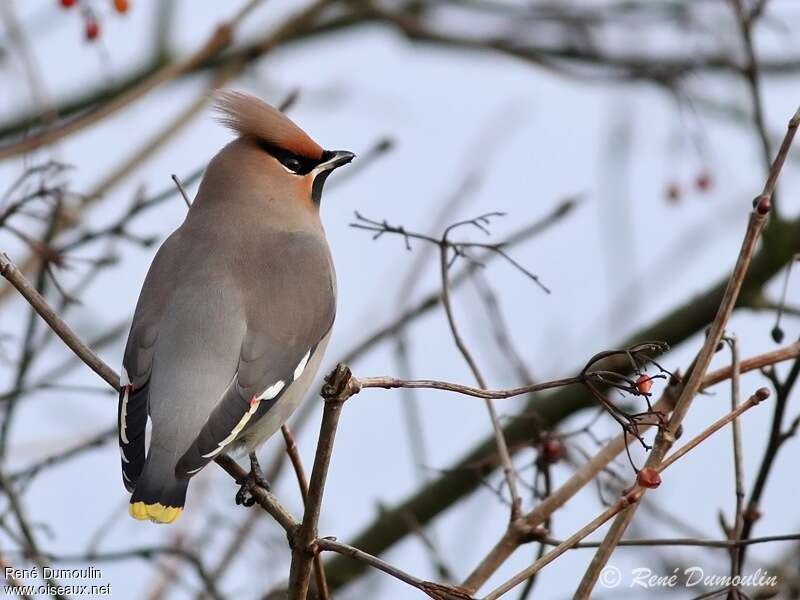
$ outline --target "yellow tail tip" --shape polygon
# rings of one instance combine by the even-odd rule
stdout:
[[[182,507],[177,507],[165,506],[161,503],[147,504],[143,502],[137,502],[129,504],[129,514],[134,518],[140,520],[149,520],[156,523],[167,524],[171,523],[177,519],[183,511]]]

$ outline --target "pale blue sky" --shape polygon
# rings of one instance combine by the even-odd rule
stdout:
[[[275,51],[232,85],[277,103],[294,87],[302,93],[290,116],[325,146],[362,152],[388,134],[397,147],[356,177],[329,188],[323,199],[323,216],[339,274],[339,313],[323,371],[366,332],[390,319],[406,295],[399,286],[416,255],[407,253],[399,237],[371,242],[369,234],[348,228],[354,211],[425,232],[468,168],[485,162],[481,186],[447,221],[498,210],[510,213],[492,227],[496,238],[551,211],[565,197],[581,194],[581,207],[566,221],[512,252],[554,291],[549,297],[506,265],[496,263],[488,270],[517,346],[538,379],[572,375],[592,353],[605,349],[717,280],[734,263],[752,197],[760,190],[763,176],[757,140],[749,129],[701,113],[687,122],[706,136],[707,164],[692,150],[673,98],[649,84],[579,83],[504,57],[411,44],[389,30],[371,26]],[[394,391],[367,391],[349,402],[343,415],[326,494],[320,533],[346,540],[377,513],[379,503],[391,504],[418,487],[401,413],[402,394]],[[123,513],[126,495],[120,481],[117,450],[110,444],[39,477],[24,496],[32,522],[47,522],[50,532],[38,531],[42,548],[57,553],[80,553],[95,530],[115,513],[101,549],[113,550],[168,542],[176,529],[135,522]],[[144,60],[150,45],[153,2],[135,1],[125,19],[103,14],[103,49],[83,43],[78,14],[61,14],[54,1],[16,2],[22,25],[29,31],[48,91],[56,99],[108,79]],[[197,76],[161,89],[107,120],[29,158],[27,164],[52,156],[75,165],[69,179],[74,190],[86,191],[201,92],[206,80]],[[21,466],[113,425],[116,415],[115,398],[41,391],[20,405],[11,446],[12,465]],[[692,458],[672,468],[654,498],[712,537],[719,538],[717,511],[731,512],[733,498],[729,432],[711,439]],[[154,193],[170,185],[170,173],[187,174],[206,162],[231,136],[205,112],[90,211],[88,223],[99,227],[123,214],[139,185]],[[107,271],[82,296],[83,304],[67,314],[67,321],[87,338],[130,314],[154,251],[120,243],[121,266]],[[419,394],[431,469],[445,468],[490,431],[482,402],[431,391]],[[450,565],[463,577],[503,531],[508,514],[490,493],[481,490],[435,521],[437,537]],[[266,516],[221,587],[238,598],[255,598],[287,572],[281,532]],[[413,375],[473,383],[450,338],[443,313],[437,310],[410,328]],[[209,547],[221,547],[244,510],[233,505],[234,484],[213,467],[193,482],[187,510],[177,527],[198,531],[213,516],[220,522]],[[492,343],[489,326],[472,285],[456,294],[456,314],[494,388],[518,383]],[[797,440],[791,440],[767,491],[767,504],[758,534],[786,533],[798,527],[790,498],[794,488],[786,473],[796,466]],[[179,2],[174,41],[182,53],[194,50],[235,3]],[[568,597],[591,556],[590,550],[567,553],[542,573],[538,591],[544,598]],[[100,564],[118,599],[139,598],[154,572],[148,562]],[[771,315],[740,313],[730,322],[744,357],[771,349]],[[11,55],[1,64],[0,118],[6,119],[30,103],[19,62]],[[800,100],[795,79],[784,78],[764,88],[770,130],[780,132]],[[133,230],[162,239],[179,224],[186,210],[178,196],[136,219]],[[554,536],[566,537],[600,512],[596,493],[589,487],[556,516]],[[766,435],[771,409],[762,405],[744,419],[745,472],[753,476]],[[723,386],[698,399],[684,426],[691,435],[726,412],[729,391]],[[336,598],[407,599],[415,594],[384,575],[376,575]],[[420,577],[435,577],[420,543],[409,538],[385,558]],[[747,101],[740,81],[699,75],[689,83],[719,101]],[[398,373],[391,346],[386,344],[352,367],[364,376]],[[664,187],[674,179],[690,189],[698,172],[708,167],[714,186],[706,195],[690,190],[677,206],[664,201]],[[246,21],[245,35],[256,34],[300,2],[267,2]],[[681,559],[726,572],[726,555],[675,549],[666,554]],[[634,566],[661,567],[648,553],[622,549],[610,561],[627,573]],[[782,181],[784,211],[796,214],[797,163],[787,165]],[[20,335],[24,304],[15,300],[0,311],[0,329]],[[685,367],[700,344],[697,336],[663,358],[667,369]],[[284,475],[276,484],[277,495],[296,513],[301,512],[294,479]],[[310,469],[319,419],[317,414],[299,438],[300,451]],[[518,552],[489,583],[498,583],[530,562],[533,547]],[[780,557],[786,546],[754,547],[747,567]],[[438,285],[435,261],[431,260],[412,297],[420,297]],[[69,354],[52,343],[33,373],[43,372]],[[644,510],[632,535],[683,535],[648,524]],[[0,163],[0,182],[9,182],[24,168],[22,160]],[[797,48],[796,22],[787,21],[788,32],[769,46]],[[0,232],[0,248],[18,259],[26,253],[16,240]],[[100,384],[87,368],[70,373],[68,383]],[[120,363],[123,340],[100,353],[116,369]],[[762,378],[747,375],[742,383],[745,392],[763,384]],[[608,418],[596,426],[600,436],[617,431]],[[592,415],[583,412],[564,425],[568,429],[581,425]],[[81,277],[79,265],[60,276],[67,284]],[[506,400],[497,410],[510,415],[520,403]],[[787,321],[787,338],[797,337],[797,321]],[[282,441],[274,439],[261,454],[266,457]],[[3,367],[0,382],[7,386],[11,373]],[[569,472],[559,467],[555,479],[563,482]],[[789,294],[800,296],[797,277]],[[789,414],[800,410],[795,397]]]

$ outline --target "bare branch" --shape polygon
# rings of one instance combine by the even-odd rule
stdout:
[[[0,274],[11,283],[70,349],[77,355],[96,373],[113,388],[119,389],[119,376],[111,369],[71,331],[34,287],[30,284],[5,253],[0,252]]]
[[[281,428],[285,443],[287,453],[293,466],[304,505],[307,503],[308,495],[308,484],[300,455],[293,435],[288,426],[284,424]],[[329,600],[330,594],[324,570],[324,566],[319,555],[320,554],[314,554],[313,565],[317,587],[317,592],[322,600]]]
[[[171,177],[180,193],[187,207],[187,208],[191,208],[191,202],[184,188],[182,183],[176,174],[172,174]]]
[[[357,388],[353,386],[350,369],[340,363],[328,377],[322,391],[324,402],[324,408],[322,421],[303,519],[292,539],[292,559],[289,582],[289,600],[305,600],[307,594],[313,558],[317,551],[315,543],[326,478],[332,454],[336,430],[343,405],[350,396],[358,392]]]
[[[800,108],[790,121],[781,147],[775,159],[762,192],[754,201],[746,233],[732,274],[704,344],[697,358],[667,427],[657,436],[655,446],[648,458],[645,468],[657,468],[674,441],[677,430],[689,409],[723,334],[724,329],[736,303],[746,274],[753,256],[756,244],[771,209],[771,199],[777,180],[800,121]],[[616,519],[605,539],[606,543],[598,549],[576,592],[576,599],[588,598],[601,572],[635,513],[635,507],[631,507]]]
[[[615,504],[610,507],[576,533],[512,578],[486,595],[483,600],[495,600],[524,581],[550,563],[607,522],[626,509],[637,504],[646,490],[637,483],[627,489]],[[769,396],[769,390],[761,388],[736,410],[715,422],[677,451],[672,454],[657,467],[658,472],[662,472],[699,445],[714,433]],[[605,539],[598,548],[601,549],[607,543]]]

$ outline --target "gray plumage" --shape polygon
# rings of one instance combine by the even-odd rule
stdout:
[[[277,158],[263,148],[260,138],[245,133],[213,158],[184,222],[161,246],[146,277],[137,305],[123,361],[123,384],[130,383],[120,395],[120,443],[124,483],[131,492],[132,515],[163,522],[173,520],[180,510],[165,517],[151,506],[182,508],[189,479],[218,454],[238,445],[257,446],[278,429],[302,397],[317,368],[334,319],[336,304],[335,272],[316,204],[311,197],[313,180],[353,157],[323,169],[333,153],[313,157],[298,155],[299,159],[321,163],[318,173],[295,175],[284,166],[285,156]],[[145,427],[148,413],[152,424],[150,446],[145,458]],[[254,99],[236,95],[252,112]],[[232,120],[237,117],[235,107],[227,109]]]

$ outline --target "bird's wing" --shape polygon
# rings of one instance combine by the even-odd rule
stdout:
[[[128,491],[132,491],[142,471],[145,460],[145,436],[150,388],[150,379],[161,317],[168,303],[171,287],[155,284],[159,281],[173,281],[179,267],[174,260],[182,241],[180,231],[176,231],[162,245],[155,257],[144,283],[135,312],[123,359],[118,407],[118,439],[121,457],[123,483]]]
[[[321,237],[307,233],[274,233],[251,254],[246,251],[235,267],[243,291],[246,332],[240,355],[236,374],[194,441],[183,455],[176,468],[177,477],[191,477],[238,438],[249,422],[255,423],[280,401],[283,394],[302,373],[315,349],[331,328],[335,313],[335,275],[327,246]]]

